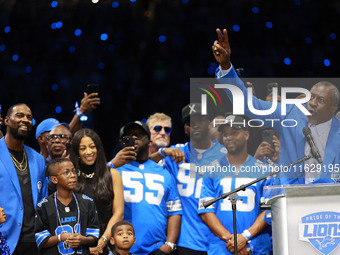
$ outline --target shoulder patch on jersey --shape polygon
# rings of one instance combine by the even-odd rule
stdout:
[[[49,201],[45,198],[44,198],[36,205],[40,207],[41,207],[42,204],[46,202],[47,202]]]
[[[227,151],[226,147],[222,147],[224,148],[221,148],[220,152],[226,154],[227,154],[228,151]]]
[[[82,198],[85,199],[92,201],[93,201],[93,199],[83,194],[82,193]]]
[[[179,147],[185,147],[187,143],[183,144],[181,143],[179,143],[175,145],[173,146],[178,148]]]

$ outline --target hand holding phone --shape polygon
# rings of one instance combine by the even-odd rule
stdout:
[[[94,93],[98,93],[99,91],[99,84],[87,84],[87,86],[86,91],[88,95]]]
[[[275,147],[273,142],[273,138],[275,134],[275,131],[271,129],[267,129],[263,131],[262,136],[262,140],[270,144],[272,149],[276,150],[275,149]]]

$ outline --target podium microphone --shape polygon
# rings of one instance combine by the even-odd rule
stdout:
[[[318,150],[314,142],[313,138],[311,134],[311,131],[309,127],[304,127],[303,129],[303,133],[309,144],[310,145],[312,154],[314,157],[318,162],[318,163],[322,164],[322,159]]]

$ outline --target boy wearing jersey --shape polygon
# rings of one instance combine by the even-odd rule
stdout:
[[[239,116],[227,116],[228,123],[218,127],[222,132],[222,136],[223,142],[229,153],[220,161],[220,167],[226,167],[223,169],[233,169],[229,174],[219,172],[209,173],[209,178],[204,178],[200,201],[199,212],[202,219],[214,234],[210,240],[208,254],[234,254],[233,217],[231,202],[228,198],[220,200],[213,205],[205,209],[201,203],[219,197],[224,193],[229,192],[234,189],[255,179],[245,170],[250,169],[255,166],[260,169],[265,166],[260,162],[247,153],[247,142],[249,138],[249,133],[247,127],[237,123],[243,123],[244,119]],[[245,191],[238,192],[237,197],[237,236],[238,254],[245,255],[255,254],[256,255],[264,254],[269,255],[271,250],[271,244],[270,237],[267,230],[263,231],[267,225],[263,220],[264,214],[259,207],[263,184],[262,182],[247,187]],[[230,126],[229,126],[231,122],[236,122]]]
[[[181,255],[203,255],[207,253],[210,231],[199,216],[197,212],[203,178],[201,173],[196,172],[196,165],[202,169],[206,166],[215,165],[227,152],[226,148],[216,141],[211,141],[209,133],[209,117],[201,115],[201,105],[197,103],[192,103],[182,108],[182,119],[184,123],[185,133],[189,136],[191,141],[185,144],[176,145],[175,148],[181,149],[185,155],[185,162],[177,164],[170,157],[166,157],[165,162],[165,168],[175,177],[177,184],[177,188],[182,201],[183,213],[182,217],[181,230],[178,241],[178,249],[176,254]]]
[[[67,158],[58,158],[50,162],[47,167],[47,173],[51,176],[51,180],[57,187],[57,191],[49,196],[41,200],[37,205],[35,227],[35,237],[38,249],[40,254],[49,254],[53,255],[60,254],[90,254],[89,248],[96,245],[99,235],[99,225],[98,218],[94,203],[92,199],[84,195],[72,193],[76,185],[79,171],[75,169],[73,163]]]
[[[137,159],[117,169],[121,174],[124,187],[124,198],[125,202],[124,215],[124,220],[131,222],[135,228],[136,244],[132,246],[130,252],[134,254],[141,255],[151,254],[155,255],[162,254],[171,254],[176,248],[176,243],[180,229],[182,209],[181,202],[176,187],[175,181],[168,171],[167,171],[150,159],[148,153],[150,141],[150,132],[147,126],[143,123],[139,121],[129,123],[122,127],[121,132],[121,138],[125,136],[133,137],[135,140],[135,151],[137,155]]]

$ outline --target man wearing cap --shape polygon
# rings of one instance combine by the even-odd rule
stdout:
[[[122,139],[125,136],[131,137],[135,139],[135,144],[136,160],[116,169],[121,173],[124,189],[124,198],[125,202],[124,215],[124,219],[132,223],[135,229],[136,244],[132,246],[130,252],[134,254],[169,254],[176,249],[176,243],[180,228],[182,210],[181,203],[176,187],[175,181],[169,173],[153,161],[149,159],[150,132],[146,124],[139,121],[135,121],[127,124],[121,128],[120,135]]]
[[[38,254],[34,234],[34,221],[36,204],[47,195],[47,182],[45,178],[45,162],[42,156],[34,150],[23,143],[30,133],[32,128],[32,113],[29,107],[25,104],[20,103],[10,107],[4,120],[6,127],[6,135],[0,141],[0,205],[6,212],[7,221],[1,225],[1,231],[7,241],[11,254],[19,255],[26,254]]]
[[[250,111],[247,103],[245,103],[245,112],[248,117],[252,119],[259,119],[265,121],[265,119],[272,119],[277,120],[274,125],[274,129],[278,132],[281,142],[280,164],[286,166],[297,161],[310,154],[314,154],[311,147],[303,133],[303,128],[308,127],[314,140],[315,146],[319,152],[321,160],[318,160],[313,157],[305,162],[297,165],[293,170],[286,178],[280,180],[282,184],[289,183],[302,184],[316,182],[325,182],[340,181],[339,174],[336,170],[340,161],[340,120],[335,117],[339,101],[339,89],[333,84],[327,81],[323,81],[315,84],[310,90],[311,96],[310,100],[306,104],[306,109],[312,114],[307,116],[295,105],[287,105],[287,115],[281,115],[281,104],[278,102],[277,109],[272,114],[266,115],[255,115]],[[238,77],[230,61],[231,50],[228,39],[227,30],[223,29],[223,36],[220,29],[216,29],[218,40],[215,41],[212,47],[214,56],[220,65],[216,72],[217,78],[227,78],[226,80],[222,79],[221,83],[231,83],[242,90],[243,95],[247,95],[247,89],[244,84]],[[271,108],[272,103],[260,100],[253,95],[252,100],[254,108],[260,110]],[[297,125],[293,127],[284,127],[280,122],[286,119],[292,119],[296,121]],[[233,100],[229,90],[226,91],[231,101]],[[307,171],[309,170],[322,169],[322,171]]]
[[[223,142],[229,153],[215,166],[214,171],[205,174],[199,202],[199,208],[198,212],[205,223],[211,230],[214,234],[209,239],[209,254],[234,254],[233,217],[231,202],[228,198],[219,201],[205,209],[202,203],[209,200],[220,197],[223,193],[229,192],[242,185],[254,180],[260,175],[266,171],[262,162],[254,158],[247,153],[247,142],[249,138],[248,126],[244,125],[245,119],[240,116],[229,115],[226,119],[226,124],[221,125],[219,129],[222,133]],[[259,206],[262,193],[262,183],[258,183],[250,186],[237,194],[237,234],[238,254],[265,254],[269,255],[271,250],[271,244],[268,232],[260,232],[268,226],[263,220],[265,212],[261,212]]]
[[[203,177],[201,172],[197,172],[197,167],[209,166],[218,162],[228,152],[219,142],[210,140],[209,129],[210,120],[208,115],[201,115],[201,105],[198,103],[191,103],[182,108],[182,120],[184,124],[185,133],[190,137],[190,141],[185,144],[178,144],[172,147],[181,149],[185,155],[185,161],[178,164],[168,157],[165,160],[165,168],[175,177],[177,184],[177,188],[182,201],[183,211],[180,235],[178,241],[178,254],[181,255],[187,254],[188,255],[194,254],[201,255],[207,254],[208,244],[209,240],[208,236],[211,232],[198,215],[197,212]]]
[[[57,125],[60,124],[58,120],[53,118],[49,118],[44,120],[37,126],[36,131],[36,139],[39,145],[40,149],[40,154],[46,159],[48,156],[47,144],[48,142],[48,135],[51,130]]]
[[[72,136],[69,125],[66,123],[59,123],[51,130],[47,136],[47,141],[48,139],[47,146],[48,156],[47,160],[50,161],[57,158],[64,157],[68,157],[69,155],[69,151],[71,144]]]

